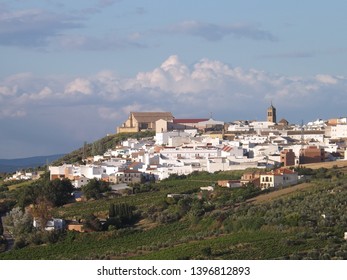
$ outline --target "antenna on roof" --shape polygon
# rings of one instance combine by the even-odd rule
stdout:
[[[213,117],[213,113],[211,111],[210,113],[210,119],[214,118]]]

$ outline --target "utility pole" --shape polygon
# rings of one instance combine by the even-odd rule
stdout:
[[[87,149],[87,142],[85,141],[83,146],[83,150],[82,161],[85,161],[86,157]]]

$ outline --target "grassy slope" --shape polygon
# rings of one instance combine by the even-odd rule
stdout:
[[[143,231],[136,231],[131,234],[125,234],[120,231],[99,232],[80,234],[69,233],[67,238],[61,243],[30,248],[30,247],[0,255],[4,259],[90,259],[108,258],[115,259],[274,259],[286,257],[291,255],[306,254],[317,249],[322,250],[332,242],[325,239],[317,238],[310,231],[308,237],[304,239],[298,237],[308,233],[305,228],[294,226],[281,229],[277,226],[264,226],[260,229],[235,231],[223,231],[223,226],[212,218],[206,217],[196,223],[183,220],[168,224],[158,225]],[[317,199],[317,197],[329,195],[322,183],[314,183],[303,188],[293,188],[292,192],[283,193],[283,189],[278,191],[281,196],[273,195],[265,200],[261,200],[256,204],[246,206],[251,208],[255,207],[266,206],[269,211],[278,211],[274,202],[284,203],[301,196],[299,203],[310,203],[312,199]],[[181,192],[196,188],[196,186],[189,186],[193,182],[198,185],[196,181],[177,180],[174,182],[165,182],[174,185],[158,192],[141,194],[120,198],[120,200],[136,205],[141,209],[157,203],[170,191]],[[106,211],[109,204],[104,201],[92,201],[84,203],[80,203],[57,209],[60,213],[68,216],[77,215],[86,210],[93,212],[101,212]],[[242,207],[233,214],[235,215],[246,215]],[[341,195],[347,192],[343,187],[337,187]],[[294,242],[288,245],[288,240],[297,240],[301,242]],[[206,248],[211,249],[207,255]]]
[[[114,148],[118,145],[123,141],[129,138],[134,138],[138,139],[146,137],[150,137],[154,136],[154,132],[145,131],[147,132],[129,133],[123,133],[111,135],[102,138],[98,140],[93,143],[86,144],[85,149],[86,156],[92,156],[93,154],[93,144],[95,148],[96,148],[94,152],[97,154],[101,154],[110,149]],[[60,165],[64,163],[71,163],[80,162],[82,159],[84,151],[84,147],[82,147],[68,154],[53,162],[52,165]]]
[[[321,258],[325,253],[338,258],[347,258],[347,249],[342,237],[347,221],[346,210],[347,192],[346,175],[335,177],[276,191],[270,194],[262,195],[235,208],[217,209],[197,220],[191,220],[188,216],[177,222],[166,224],[147,223],[143,220],[138,224],[137,229],[78,234],[69,232],[63,241],[55,244],[32,247],[12,251],[5,254],[0,254],[0,259],[98,259],[102,258],[121,259],[258,259],[299,258],[303,256],[307,258]],[[55,213],[62,217],[69,218],[87,213],[94,213],[106,216],[109,203],[126,202],[142,210],[146,210],[149,206],[161,203],[168,193],[184,193],[197,190],[200,186],[205,186],[217,180],[232,175],[223,173],[210,175],[203,173],[195,177],[179,180],[170,180],[160,183],[159,191],[139,194],[106,200],[78,203],[55,209]],[[258,227],[252,227],[257,220],[262,219],[266,222]],[[332,217],[326,221],[321,218],[321,213],[325,213]],[[223,221],[218,219],[224,215]],[[300,217],[300,223],[295,219]],[[317,223],[314,227],[310,223]],[[339,170],[346,171],[343,167]]]

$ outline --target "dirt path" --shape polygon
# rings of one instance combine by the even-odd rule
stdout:
[[[4,230],[3,237],[5,238],[6,242],[6,247],[5,252],[8,251],[9,251],[13,248],[14,244],[14,240],[12,235],[6,231],[6,229],[4,226]],[[0,217],[1,220],[4,217]]]

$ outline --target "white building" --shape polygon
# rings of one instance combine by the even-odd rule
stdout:
[[[223,157],[227,157],[232,156],[236,158],[243,158],[244,152],[243,148],[239,146],[240,147],[225,145],[221,150],[221,156]]]
[[[242,144],[243,143],[247,143],[262,144],[267,142],[268,141],[268,137],[267,136],[255,135],[245,135],[240,137],[239,138]]]
[[[298,173],[286,168],[282,168],[263,174],[260,175],[260,187],[263,189],[274,188],[282,186],[286,186],[293,185],[298,183]]]
[[[64,229],[66,225],[65,220],[61,219],[53,218],[48,220],[45,226],[45,230],[47,231],[60,230]],[[39,228],[40,226],[40,224],[38,220],[34,218],[33,223],[33,227],[35,228]]]
[[[225,157],[212,157],[207,159],[207,171],[211,173],[213,173],[217,171],[222,171],[231,170],[229,169],[230,165],[230,160],[229,160]]]
[[[347,124],[338,124],[335,126],[327,126],[326,131],[326,136],[331,138],[332,139],[347,138]]]
[[[262,131],[266,131],[267,130],[271,127],[275,125],[276,124],[272,122],[262,121],[254,121],[249,124],[250,128],[253,128],[253,130],[258,132]]]
[[[160,152],[161,156],[163,156],[167,158],[176,159],[197,159],[201,158],[205,159],[211,157],[219,157],[221,153],[220,149],[216,148],[217,147],[199,146],[184,146],[186,147],[181,147],[171,148],[167,147]]]
[[[227,129],[227,131],[233,132],[248,131],[250,130],[250,126],[248,124],[244,123],[232,123],[231,125],[230,123]]]
[[[178,146],[184,143],[189,143],[190,141],[190,137],[193,135],[189,132],[183,131],[169,131],[171,132],[166,132],[156,133],[155,140],[155,144],[160,145]],[[171,138],[175,138],[175,140],[171,140],[171,144],[169,140],[169,139],[173,139]],[[197,130],[193,130],[195,131],[194,135],[196,134]],[[176,142],[179,143],[181,144],[176,144]],[[183,139],[178,139],[181,138]]]
[[[180,166],[163,166],[159,167],[155,170],[147,170],[145,171],[147,174],[150,173],[155,175],[156,179],[161,180],[168,178],[171,174],[183,175],[187,175],[192,173],[194,171],[192,165],[184,165]]]
[[[272,144],[260,144],[262,145],[257,145],[254,147],[249,149],[255,158],[256,157],[263,156],[263,157],[275,154],[280,154],[278,145]]]

